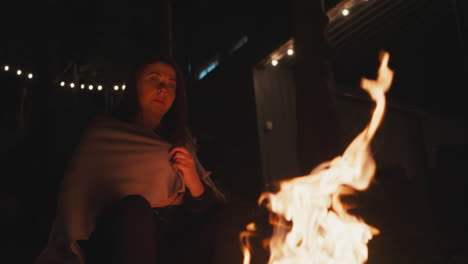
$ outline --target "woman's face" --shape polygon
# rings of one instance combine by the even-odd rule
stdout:
[[[163,62],[158,62],[147,65],[137,78],[137,93],[140,106],[144,116],[158,116],[161,118],[169,111],[174,101],[176,94],[176,74],[173,67]]]

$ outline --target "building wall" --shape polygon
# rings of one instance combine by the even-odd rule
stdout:
[[[267,183],[273,182],[281,179],[300,176],[297,161],[296,109],[295,94],[293,83],[293,74],[288,65],[281,64],[275,67],[268,65],[265,67],[257,67],[253,70],[257,117],[257,129],[261,151],[262,171],[263,180]]]
[[[438,167],[437,155],[438,150],[447,146],[468,144],[468,122],[460,118],[432,114],[413,107],[407,107],[394,104],[391,98],[387,102],[387,110],[382,123],[372,144],[373,153],[379,168],[403,168],[407,173],[407,177],[413,178],[423,177],[427,169]],[[297,175],[296,136],[295,103],[295,95],[292,72],[290,65],[280,64],[275,67],[269,66],[253,69],[257,117],[257,130],[260,144],[263,179],[268,182]],[[374,104],[368,97],[360,98],[338,94],[335,98],[335,108],[340,119],[341,133],[346,143],[345,147],[363,130],[370,120]],[[267,122],[271,122],[272,130],[266,129]]]

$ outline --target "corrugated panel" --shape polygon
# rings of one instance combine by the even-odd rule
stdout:
[[[343,1],[334,8],[327,12],[330,22],[327,31],[330,44],[334,49],[339,50],[356,43],[361,43],[378,38],[385,34],[399,34],[409,29],[431,16],[432,12],[432,1],[422,0],[372,0],[366,1],[362,0],[360,1]],[[344,8],[348,8],[350,12],[348,16],[344,16],[340,13]]]

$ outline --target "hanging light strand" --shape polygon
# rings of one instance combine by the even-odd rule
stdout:
[[[98,84],[99,85],[88,84],[82,83],[77,85],[73,82],[68,82],[64,80],[62,80],[58,82],[58,83],[60,87],[68,87],[72,89],[78,86],[83,90],[84,90],[87,86],[89,91],[93,91],[96,86],[97,90],[97,91],[101,91],[105,89],[104,85]],[[30,80],[34,78],[35,76],[36,75],[30,72],[26,73],[20,68],[17,68],[16,71],[12,70],[17,74],[15,75],[19,77],[23,76]],[[1,66],[4,72],[9,72],[13,69],[11,65],[4,64],[6,65]],[[113,86],[115,91],[124,90],[125,90],[126,86],[125,84],[120,85],[122,86],[116,85]]]

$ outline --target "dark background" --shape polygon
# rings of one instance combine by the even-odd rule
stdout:
[[[0,200],[2,214],[1,227],[3,255],[13,263],[30,263],[44,245],[54,213],[57,190],[67,162],[87,122],[97,113],[105,111],[119,96],[118,92],[97,93],[65,90],[58,85],[61,80],[69,82],[78,78],[88,83],[104,85],[105,89],[124,82],[128,64],[132,57],[159,49],[166,30],[161,25],[163,6],[159,1],[83,1],[13,1],[2,3],[0,23],[1,150],[2,164]],[[198,140],[200,158],[207,168],[214,171],[214,180],[233,202],[254,203],[266,183],[261,177],[260,150],[258,143],[252,68],[293,35],[291,1],[188,1],[174,0],[172,8],[173,53],[187,75],[191,127]],[[337,93],[365,97],[358,86],[361,76],[375,77],[379,51],[386,50],[392,54],[390,65],[395,71],[394,83],[388,95],[389,103],[409,109],[416,109],[445,121],[457,120],[457,125],[450,129],[466,131],[467,115],[465,93],[468,70],[468,7],[464,1],[370,1],[366,4],[376,9],[351,10],[350,16],[331,21],[327,33],[329,44],[328,58],[331,64]],[[465,220],[462,215],[466,202],[467,173],[465,169],[467,140],[464,134],[464,141],[439,146],[433,153],[437,160],[427,165],[424,177],[405,185],[404,180],[386,182],[384,175],[400,175],[405,173],[396,168],[380,171],[381,184],[358,197],[364,209],[360,212],[384,231],[371,245],[371,263],[403,263],[468,263]],[[196,79],[199,72],[214,59],[220,60],[219,66],[202,80]],[[17,76],[11,71],[18,68],[35,74],[33,81]],[[248,42],[232,55],[229,51],[243,36],[248,36]],[[341,1],[325,0],[325,11],[333,10]],[[431,223],[426,227],[418,230],[418,218]],[[2,70],[7,63],[12,69],[7,73]],[[414,232],[426,232],[427,236],[417,236]],[[413,208],[426,207],[421,214]],[[236,241],[227,244],[237,247]]]

